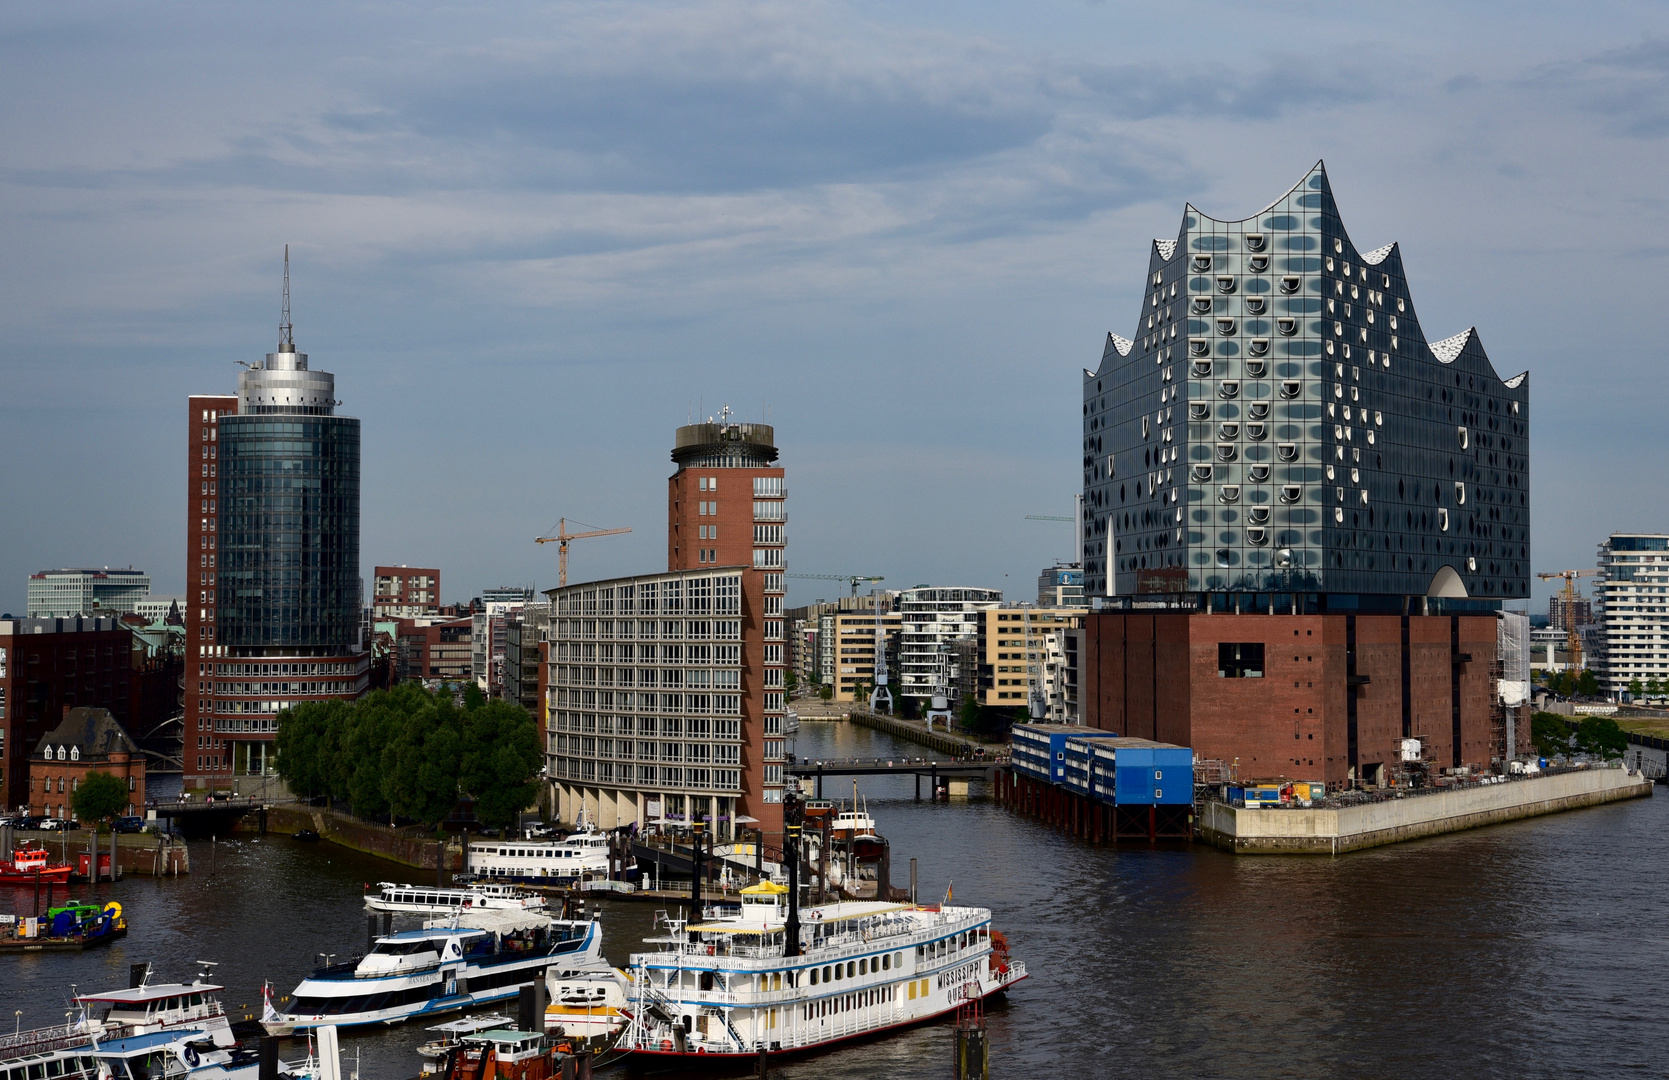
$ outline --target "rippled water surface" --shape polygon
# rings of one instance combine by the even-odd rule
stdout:
[[[953,881],[956,901],[988,906],[1033,975],[990,1013],[993,1075],[999,1077],[1662,1076],[1669,1033],[1669,800],[1661,796],[1340,857],[1235,858],[1198,846],[1090,847],[976,797],[947,804],[914,801],[910,780],[866,781],[861,788],[893,847],[895,882],[906,883],[909,857],[917,857],[922,896],[939,896]],[[124,902],[133,928],[127,940],[93,954],[0,956],[0,1017],[28,1026],[62,1020],[71,985],[87,990],[124,986],[129,962],[150,959],[167,978],[188,977],[195,959],[214,960],[230,1006],[256,1008],[263,977],[288,992],[325,951],[349,955],[363,948],[362,882],[412,879],[411,871],[337,849],[271,837],[219,843],[211,876],[207,844],[193,844],[193,877],[160,881],[135,877],[93,891]],[[936,1025],[783,1066],[780,1075],[797,1080],[853,1077],[943,1078],[951,1067],[949,1026]],[[402,1080],[416,1073],[422,1031],[411,1025],[343,1039],[366,1080]],[[801,757],[921,753],[863,728],[806,722],[798,739]],[[644,904],[602,904],[609,956],[619,964],[647,931],[654,911]],[[33,893],[0,891],[0,905],[27,912]]]

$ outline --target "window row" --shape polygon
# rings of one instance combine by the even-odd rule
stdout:
[[[740,739],[740,722],[734,719],[695,717],[613,716],[606,714],[580,713],[564,711],[555,714],[554,731],[590,734],[682,738]]]

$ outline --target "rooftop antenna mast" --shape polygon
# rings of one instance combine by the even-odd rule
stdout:
[[[293,333],[291,316],[288,245],[284,246],[284,261],[281,320],[279,330],[279,352],[294,352]]]

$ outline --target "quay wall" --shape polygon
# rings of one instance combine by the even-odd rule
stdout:
[[[1219,848],[1243,854],[1334,854],[1627,799],[1652,796],[1653,782],[1634,771],[1617,768],[1598,768],[1333,809],[1244,809],[1217,802],[1205,803],[1198,824],[1201,837]]]
[[[880,731],[898,738],[955,755],[968,754],[981,745],[977,740],[950,734],[938,729],[929,731],[924,723],[906,720],[853,707],[849,715],[851,722]]]
[[[119,876],[181,876],[190,874],[190,858],[187,846],[150,833],[118,834],[116,865]],[[0,831],[0,845],[10,854],[10,840],[27,838],[46,847],[53,862],[62,859],[78,869],[83,858],[88,856],[92,831],[20,833],[6,828]],[[99,856],[104,857],[110,853],[110,835],[104,832],[96,837]]]
[[[270,807],[267,811],[267,831],[287,834],[307,829],[317,832],[321,839],[359,852],[418,869],[435,870],[440,843],[434,839],[414,836],[382,826],[358,820],[335,811],[322,808],[295,805]],[[448,844],[445,854],[447,871],[462,871],[463,853],[456,844]],[[254,827],[255,815],[251,815],[238,824],[240,829],[246,831]]]

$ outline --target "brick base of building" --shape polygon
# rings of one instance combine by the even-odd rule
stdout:
[[[1193,748],[1200,760],[1222,760],[1240,781],[1285,779],[1323,781],[1332,789],[1387,781],[1400,764],[1403,738],[1418,738],[1429,768],[1486,767],[1503,753],[1502,736],[1492,718],[1491,664],[1496,658],[1497,620],[1494,615],[1281,615],[1158,613],[1095,613],[1087,617],[1080,679],[1083,722],[1093,727]],[[1520,741],[1528,737],[1528,717],[1520,725]]]

